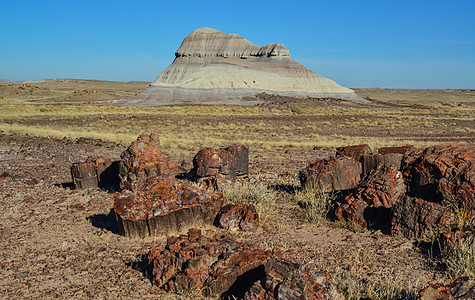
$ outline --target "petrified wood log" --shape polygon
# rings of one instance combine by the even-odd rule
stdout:
[[[350,157],[343,156],[335,158],[309,163],[307,167],[299,171],[299,177],[302,187],[307,188],[316,188],[323,192],[328,192],[352,189],[357,187],[361,179],[362,167],[361,163]]]
[[[251,248],[242,243],[236,241],[230,234],[218,234],[211,238],[202,236],[200,229],[190,229],[187,235],[173,236],[169,237],[165,246],[156,246],[148,253],[148,258],[151,265],[153,282],[162,289],[173,292],[201,291],[204,296],[219,297],[226,299],[233,299],[252,296],[252,286],[258,285],[269,278],[269,285],[263,284],[258,292],[264,289],[268,296],[273,296],[267,299],[343,299],[342,295],[328,279],[327,274],[304,268],[300,265],[282,260],[282,255],[279,250],[270,251]]]
[[[436,203],[430,202],[417,198],[406,196],[399,200],[393,208],[393,217],[391,227],[391,234],[396,235],[402,235],[407,238],[411,239],[416,238],[431,238],[438,232],[443,232],[456,227],[458,223],[457,217],[446,208]]]
[[[467,144],[448,144],[419,149],[415,149],[408,152],[405,156],[402,163],[402,170],[407,182],[410,195],[447,206],[462,208],[468,211],[472,211],[475,207],[475,143]]]
[[[391,222],[391,211],[389,210],[404,194],[406,190],[402,175],[394,165],[390,164],[379,164],[376,169],[372,170],[364,180],[360,184],[357,189],[345,198],[343,202],[335,211],[336,218],[341,221],[353,222],[365,228],[368,222],[377,227],[387,227]]]
[[[378,154],[382,154],[381,155],[392,153],[405,154],[406,152],[414,147],[413,145],[405,145],[407,146],[389,147],[383,147],[378,149]]]
[[[363,172],[365,175],[369,173],[373,170],[380,164],[390,164],[395,165],[399,170],[401,167],[401,162],[403,158],[404,154],[394,153],[388,153],[386,154],[364,155],[362,158],[363,168]]]
[[[336,149],[336,155],[339,156],[346,156],[351,157],[358,161],[361,161],[361,157],[364,155],[370,155],[372,152],[371,148],[366,144],[361,144],[363,145],[356,145],[340,147]]]
[[[220,174],[225,175],[225,177],[231,180],[236,180],[236,176],[248,174],[249,158],[249,148],[245,146],[240,145],[238,146],[230,146],[226,148],[217,149],[209,148],[203,148],[196,154],[193,160],[193,168],[191,173],[197,177],[219,176],[217,175]]]
[[[71,167],[71,171],[72,179],[74,184],[77,189],[81,189],[98,188],[98,182],[96,170],[94,162],[83,162],[81,163],[74,163]]]
[[[114,194],[114,208],[117,218],[119,235],[120,234],[130,237],[137,237],[154,236],[177,232],[188,227],[206,224],[212,224],[223,202],[223,198],[222,194],[210,193],[203,189],[197,187],[177,184],[173,182],[168,178],[156,177],[155,182],[143,190],[135,192],[127,190]]]
[[[271,259],[267,262],[265,267],[266,277],[261,278],[253,284],[253,286],[244,294],[244,299],[262,300],[267,299],[345,299],[343,293],[337,289],[336,285],[329,281],[327,272],[318,272],[314,270],[306,268],[298,264],[282,260]]]
[[[133,191],[140,191],[149,185],[148,180],[158,176],[173,178],[176,175],[182,171],[180,168],[178,163],[172,160],[161,151],[160,143],[158,135],[155,132],[150,134],[141,134],[128,148],[128,149],[121,154],[121,159],[119,169],[121,180],[121,188]]]

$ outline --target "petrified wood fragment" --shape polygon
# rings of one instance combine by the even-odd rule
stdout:
[[[422,300],[462,300],[475,299],[475,278],[465,276],[457,278],[453,281],[450,284],[446,285],[431,283],[419,292],[417,299]]]
[[[71,167],[71,173],[74,185],[77,189],[81,189],[98,188],[98,182],[96,170],[94,162],[83,162],[81,163],[74,163]]]
[[[163,289],[170,292],[201,291],[204,296],[213,297],[219,296],[225,299],[289,299],[343,299],[342,295],[328,279],[327,274],[302,267],[301,265],[282,260],[282,255],[278,249],[271,251],[251,248],[242,243],[236,241],[230,234],[218,234],[210,238],[202,236],[200,229],[190,229],[187,235],[173,236],[168,237],[166,246],[155,246],[147,255],[152,268],[152,277],[154,284]],[[260,296],[265,294],[265,298],[248,298]]]
[[[157,177],[155,182],[142,191],[133,192],[129,190],[123,190],[122,192],[114,194],[114,210],[117,217],[119,234],[131,237],[144,237],[149,235],[154,236],[177,232],[188,227],[206,224],[212,224],[223,202],[223,198],[222,194],[210,193],[198,187],[176,184],[167,178]]]
[[[270,259],[265,266],[266,277],[261,278],[244,294],[244,299],[262,300],[267,299],[345,299],[343,293],[337,289],[336,285],[330,282],[328,278],[328,274],[324,272],[318,272],[312,269],[306,268],[298,264],[282,260]]]
[[[377,227],[385,227],[389,225],[391,221],[391,211],[389,210],[405,193],[405,187],[402,175],[394,165],[390,164],[380,164],[362,181],[356,190],[345,198],[343,202],[335,211],[335,215],[338,220],[353,222],[365,228],[368,222]]]
[[[393,208],[393,217],[391,227],[391,234],[398,235],[398,234],[410,239],[415,238],[432,238],[436,233],[446,231],[457,226],[458,222],[457,217],[446,208],[436,203],[430,202],[417,198],[405,196],[399,200]]]
[[[155,132],[150,134],[141,134],[128,148],[128,149],[121,154],[121,159],[119,169],[121,180],[121,188],[133,191],[139,191],[145,188],[148,184],[148,180],[158,176],[173,178],[176,175],[182,171],[179,167],[178,163],[172,160],[161,151],[160,143],[158,135]]]
[[[400,169],[402,160],[404,155],[403,154],[395,153],[388,153],[386,154],[364,155],[362,158],[363,168],[363,172],[365,175],[369,173],[373,170],[380,164],[390,164],[394,165],[399,169]]]
[[[378,154],[379,154],[383,155],[392,153],[405,154],[406,152],[414,147],[413,145],[405,145],[407,146],[389,147],[383,147],[378,149]]]
[[[238,204],[229,204],[221,208],[218,214],[216,219],[219,226],[225,229],[230,229],[232,230],[237,229],[245,231],[254,231],[258,229],[259,223],[259,218],[256,210],[253,204],[249,204],[240,203]]]
[[[245,146],[239,145],[237,146],[230,146],[226,148],[217,149],[209,148],[203,148],[196,154],[193,160],[193,169],[191,173],[198,177],[218,176],[218,174],[222,174],[227,178],[234,181],[237,176],[248,174],[249,158],[249,148]]]
[[[362,156],[365,155],[370,155],[372,152],[371,148],[366,144],[361,144],[363,145],[354,145],[350,146],[338,147],[336,150],[336,155],[339,156],[346,156],[351,157],[358,161],[360,161]]]
[[[403,173],[406,178],[410,195],[447,206],[457,207],[470,211],[475,208],[475,143],[467,144],[448,144],[419,149],[415,149],[408,152],[403,159],[402,166]]]
[[[357,187],[361,179],[362,167],[361,163],[350,157],[343,156],[326,160],[322,160],[310,163],[308,165],[305,169],[300,170],[299,177],[302,187],[307,188],[316,188],[323,192],[328,192],[352,189]]]

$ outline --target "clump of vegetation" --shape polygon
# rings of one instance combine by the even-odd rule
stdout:
[[[462,276],[475,276],[475,238],[467,238],[467,239],[454,242],[448,245],[443,246],[441,253],[442,255],[442,260],[445,265],[448,271],[446,272],[448,279],[451,279]]]
[[[327,219],[329,215],[333,208],[334,203],[334,199],[333,194],[325,193],[316,188],[308,188],[297,191],[294,197],[295,201],[304,208],[304,217],[305,221],[312,223],[321,223]]]
[[[243,203],[250,204],[254,205],[258,213],[261,226],[266,223],[266,220],[270,217],[270,212],[274,205],[276,200],[276,196],[275,191],[271,190],[265,185],[261,184],[256,184],[242,183],[236,182],[238,183],[233,183],[226,186],[220,190],[223,194],[225,201],[229,203]]]

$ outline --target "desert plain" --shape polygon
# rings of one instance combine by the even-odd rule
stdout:
[[[262,104],[248,106],[226,105],[202,105],[149,107],[114,105],[114,99],[133,97],[149,86],[150,82],[118,82],[66,79],[56,79],[28,83],[0,82],[0,295],[5,298],[22,299],[65,298],[125,299],[194,298],[200,297],[199,291],[176,294],[165,293],[152,284],[146,255],[153,246],[166,243],[166,236],[132,239],[117,234],[117,226],[112,208],[113,193],[106,190],[79,190],[73,188],[70,170],[72,164],[93,157],[116,159],[141,132],[156,132],[160,138],[162,150],[186,169],[191,169],[193,156],[203,147],[217,148],[237,144],[250,146],[249,175],[238,179],[225,194],[225,201],[233,202],[242,194],[251,193],[260,218],[259,229],[255,232],[232,232],[236,239],[257,248],[272,249],[276,247],[292,259],[326,272],[348,299],[415,299],[418,292],[430,282],[447,283],[459,275],[475,275],[474,270],[459,270],[447,267],[447,261],[432,252],[431,241],[412,240],[391,236],[378,230],[350,228],[326,218],[314,218],[301,203],[304,195],[300,188],[297,172],[310,162],[334,156],[335,148],[348,145],[367,144],[374,150],[381,147],[410,145],[424,147],[445,143],[475,143],[475,90],[421,89],[354,89],[358,95],[370,101],[370,106],[346,100],[307,98],[303,99],[265,94],[257,95]],[[210,225],[201,229],[209,235],[224,230]]]

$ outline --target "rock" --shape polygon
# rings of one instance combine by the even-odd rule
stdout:
[[[218,234],[210,238],[202,236],[200,229],[190,229],[187,235],[173,236],[169,237],[165,246],[156,246],[150,250],[148,257],[152,270],[153,283],[160,288],[170,292],[201,291],[203,296],[228,299],[344,299],[342,293],[329,281],[326,273],[306,268],[298,264],[282,260],[282,254],[276,249],[272,251],[251,248],[242,243],[236,241],[230,234]]]
[[[127,190],[114,194],[114,208],[117,218],[119,234],[131,237],[157,236],[163,234],[174,233],[186,228],[206,224],[212,224],[215,219],[217,214],[223,203],[223,198],[222,194],[210,193],[198,187],[177,184],[166,177],[156,177],[155,182],[151,183],[148,187],[140,191],[135,192]]]
[[[400,169],[402,160],[404,155],[403,154],[395,153],[389,153],[385,154],[365,155],[364,155],[362,159],[363,167],[363,172],[364,174],[368,174],[380,164],[390,164],[394,165],[399,169]]]
[[[83,189],[98,188],[98,182],[96,170],[95,166],[93,162],[84,162],[80,163],[75,163],[70,167],[72,179],[74,184],[77,189]]]
[[[466,299],[475,299],[475,278],[466,276],[465,277],[461,277],[454,280],[449,286],[452,295],[453,295],[454,299],[461,299],[459,300]]]
[[[361,163],[350,157],[343,156],[326,160],[322,160],[310,163],[308,165],[305,169],[300,170],[299,177],[302,187],[307,188],[316,188],[323,192],[331,192],[352,189],[357,187],[361,179],[362,167]]]
[[[405,154],[406,152],[414,147],[413,145],[405,145],[407,146],[391,147],[383,147],[378,149],[378,154],[384,155],[387,154],[394,153],[401,154]]]
[[[253,204],[245,204],[241,203],[239,204],[230,204],[222,207],[218,214],[216,219],[220,227],[226,229],[235,230],[237,229],[245,231],[256,231],[259,225],[259,218],[256,210]]]
[[[220,149],[206,148],[201,149],[195,156],[193,160],[193,168],[191,172],[193,174],[198,178],[203,177],[223,175],[227,178],[235,181],[237,176],[248,174],[249,158],[249,148],[245,146],[228,146],[230,147]]]
[[[339,291],[335,285],[329,281],[327,272],[318,272],[314,270],[306,268],[301,265],[281,260],[269,260],[265,267],[266,276],[256,281],[244,295],[243,299],[257,299],[261,300],[268,299],[345,299],[341,291]]]
[[[441,248],[445,248],[453,246],[457,244],[462,244],[469,245],[475,243],[475,227],[471,227],[463,230],[458,229],[458,228],[444,232],[439,236],[439,245]]]
[[[325,98],[332,97],[353,100],[362,103],[372,103],[367,100],[358,96],[350,89],[342,87],[333,81],[314,73],[292,59],[287,48],[281,44],[271,44],[260,47],[235,34],[227,34],[211,28],[200,28],[188,35],[184,40],[175,54],[176,58],[170,66],[159,75],[149,88],[133,99],[121,99],[115,103],[145,105],[212,104],[230,104],[253,105],[260,102],[243,99],[263,92],[296,97],[309,97]]]
[[[368,222],[372,224],[376,227],[387,227],[391,222],[391,211],[389,210],[405,193],[405,187],[402,175],[394,165],[388,164],[379,164],[376,169],[372,170],[369,174],[360,184],[356,190],[345,198],[343,202],[335,211],[336,218],[341,221],[353,222],[363,227],[367,227]]]
[[[121,154],[121,160],[119,166],[119,171],[121,179],[121,188],[130,190],[131,191],[138,191],[142,190],[148,185],[148,181],[158,176],[167,177],[171,179],[181,171],[177,162],[173,161],[169,157],[162,153],[159,138],[156,133],[146,134],[142,133],[128,148],[128,149]]]
[[[475,279],[470,277],[462,277],[456,278],[453,282],[448,285],[446,285],[431,283],[419,292],[417,299],[422,300],[463,300],[475,299]]]
[[[431,238],[435,233],[446,231],[457,226],[458,222],[457,217],[446,208],[436,203],[430,202],[417,198],[405,196],[395,204],[393,208],[393,217],[391,227],[391,234],[396,235],[402,235],[407,238],[411,239],[426,238]]]
[[[0,176],[0,180],[3,180],[11,176],[10,175],[8,172],[5,171],[1,173]]]
[[[348,156],[353,158],[358,161],[361,161],[361,159],[364,155],[368,155],[372,154],[372,151],[370,147],[366,144],[361,144],[363,145],[356,145],[350,146],[340,147],[336,149],[336,155],[339,156]]]
[[[439,145],[431,147],[411,150],[405,156],[402,163],[402,169],[408,185],[410,195],[441,204],[445,206],[462,208],[468,211],[473,211],[475,203],[475,144],[449,144]]]
[[[218,234],[211,238],[204,237],[199,230],[189,230],[188,235],[172,236],[168,238],[166,246],[156,246],[149,251],[148,258],[151,265],[153,282],[160,288],[172,292],[181,292],[191,290],[200,290],[206,296],[216,296],[227,292],[241,275],[246,274],[243,279],[254,281],[254,277],[260,278],[264,271],[264,265],[272,256],[273,252],[250,248],[234,240],[231,236],[224,234]]]
[[[417,299],[420,300],[453,300],[454,298],[451,294],[450,290],[449,288],[445,286],[440,284],[431,283],[418,293],[418,295]]]

